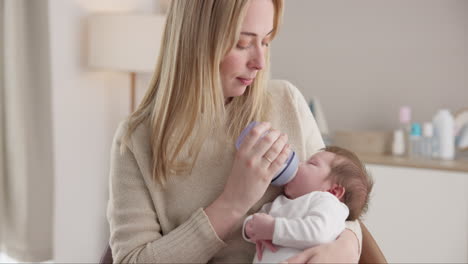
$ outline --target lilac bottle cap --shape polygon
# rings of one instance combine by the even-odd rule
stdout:
[[[235,145],[237,150],[239,149],[241,144],[246,136],[250,131],[250,130],[258,124],[258,122],[254,121],[252,121],[241,133],[237,140]]]
[[[298,168],[299,162],[296,154],[293,150],[281,169],[276,173],[272,180],[271,184],[277,186],[281,186],[287,183],[293,179],[295,175]],[[235,145],[238,150],[242,142],[251,129],[256,126],[259,122],[253,121],[243,130],[237,140]]]

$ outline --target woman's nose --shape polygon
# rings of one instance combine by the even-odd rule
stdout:
[[[262,70],[265,66],[265,49],[264,51],[263,47],[257,47],[253,53],[251,58],[249,61],[249,68],[251,68],[257,70]]]

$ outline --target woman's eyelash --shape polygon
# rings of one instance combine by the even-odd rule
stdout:
[[[250,47],[251,45],[244,46],[237,44],[236,47],[241,50],[244,50]],[[262,43],[262,46],[269,47],[270,43]]]

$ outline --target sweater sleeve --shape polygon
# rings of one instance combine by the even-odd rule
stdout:
[[[305,210],[306,214],[302,217],[289,218],[279,217],[275,218],[275,226],[273,238],[273,243],[279,245],[286,247],[290,247],[298,249],[303,249],[330,242],[336,239],[341,232],[345,229],[345,221],[349,213],[348,208],[333,197],[326,197],[326,196],[312,202],[309,199],[308,204],[304,204],[304,199],[299,203],[292,202],[298,211]]]
[[[112,146],[110,173],[110,189],[107,216],[110,227],[110,243],[115,263],[188,263],[192,262],[207,263],[225,244],[216,234],[207,216],[201,207],[197,210],[182,224],[167,234],[163,235],[158,221],[158,217],[147,186],[131,149],[127,147],[123,153],[120,152],[121,143],[118,131]]]

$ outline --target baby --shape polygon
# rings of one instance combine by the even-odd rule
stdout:
[[[355,154],[345,149],[334,146],[328,146],[312,156],[305,162],[300,164],[295,177],[284,186],[284,195],[280,195],[271,203],[265,204],[259,212],[246,218],[244,222],[243,231],[244,239],[257,244],[257,253],[253,263],[278,263],[298,254],[305,249],[324,243],[332,242],[345,228],[345,220],[357,220],[367,209],[369,197],[373,184],[372,180],[364,166]],[[270,249],[263,252],[264,247]]]

